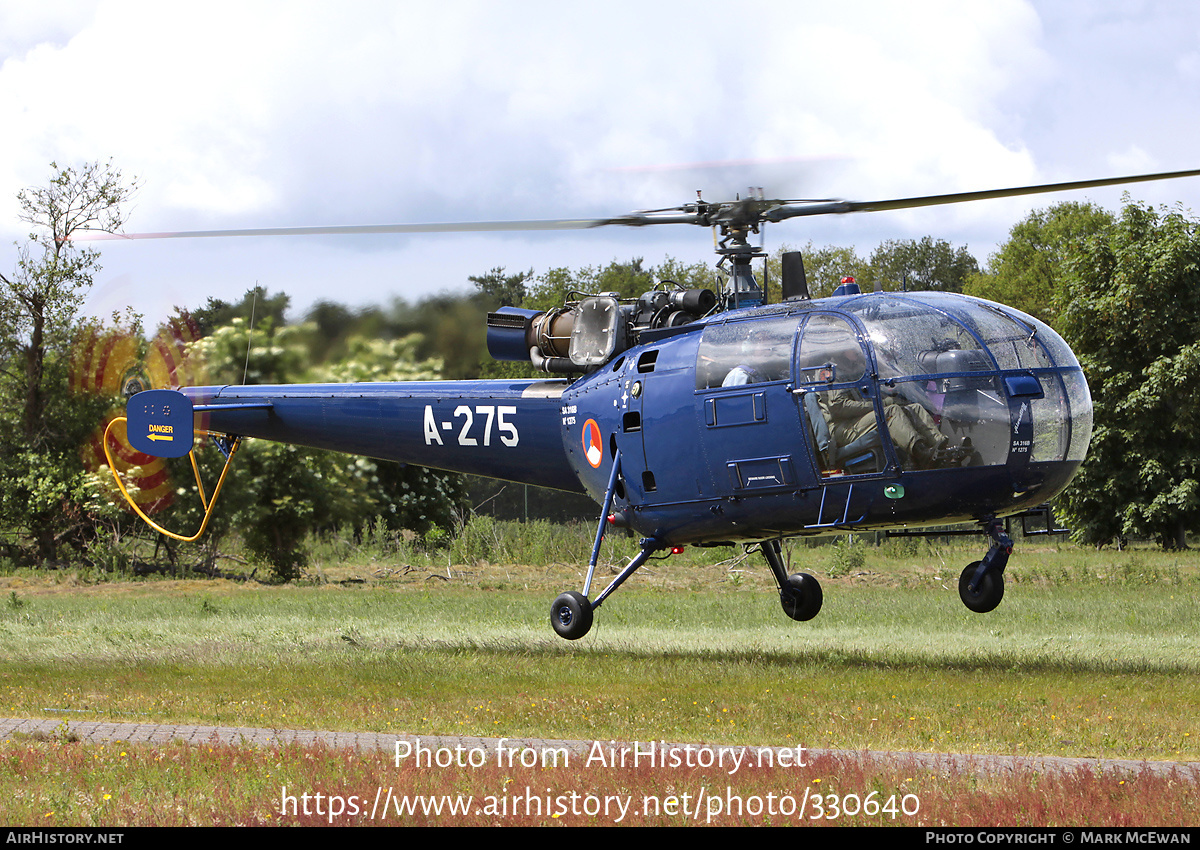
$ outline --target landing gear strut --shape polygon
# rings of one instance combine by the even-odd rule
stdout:
[[[787,575],[781,556],[781,546],[778,539],[762,542],[761,548],[779,587],[781,607],[786,615],[794,620],[802,622],[810,620],[816,616],[822,606],[823,596],[821,587],[815,576],[805,573]]]
[[[567,640],[576,640],[585,636],[593,625],[594,612],[604,601],[656,551],[664,546],[661,542],[653,538],[641,539],[641,550],[610,584],[593,601],[588,598],[613,496],[620,478],[621,455],[618,450],[615,454],[582,594],[575,591],[564,592],[555,599],[551,607],[551,625],[558,635]]]
[[[551,624],[557,634],[567,640],[576,640],[586,635],[592,626],[594,613],[606,599],[656,551],[661,548],[660,542],[652,538],[646,538],[641,541],[641,550],[621,572],[592,602],[588,598],[593,571],[589,570],[583,592],[567,591],[557,597],[551,607]]]
[[[971,562],[960,575],[959,586],[960,598],[966,607],[975,613],[987,613],[995,609],[1003,599],[1004,587],[1003,571],[1013,548],[1013,542],[1004,531],[1001,521],[993,518],[985,523],[985,530],[994,543],[982,561]]]

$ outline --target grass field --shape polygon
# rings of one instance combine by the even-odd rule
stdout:
[[[736,744],[863,750],[1074,756],[1200,762],[1200,561],[1189,553],[1105,552],[1027,545],[1010,562],[1006,599],[992,615],[972,615],[957,600],[957,574],[979,551],[905,543],[851,552],[794,546],[789,556],[822,577],[826,606],[813,622],[798,625],[784,618],[760,557],[701,551],[651,564],[600,609],[593,632],[578,643],[561,642],[548,628],[549,602],[558,591],[580,586],[579,565],[458,565],[336,546],[300,587],[202,580],[109,581],[85,574],[14,572],[0,579],[0,714],[15,716],[373,731],[403,734]],[[278,822],[281,775],[295,788],[392,785],[413,792],[444,787],[469,793],[523,782],[542,795],[541,787],[648,788],[663,798],[699,776],[625,774],[613,769],[499,776],[467,769],[405,774],[385,762],[285,748],[274,753],[213,752],[212,762],[178,747],[135,751],[62,741],[5,741],[0,754],[20,792],[3,820],[16,823],[147,823]],[[788,775],[766,772],[737,778],[739,790],[838,787],[843,794],[902,800],[907,788],[921,787],[921,814],[847,822],[1159,823],[1186,823],[1197,793],[1197,776],[1151,790],[1152,778],[1092,777],[1115,796],[1059,778],[992,779],[875,773],[842,763]],[[477,822],[525,822],[496,813]],[[666,814],[637,823],[676,822]],[[177,801],[209,800],[197,809]]]

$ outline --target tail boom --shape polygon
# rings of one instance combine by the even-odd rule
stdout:
[[[560,397],[567,384],[563,381],[472,381],[192,387],[180,391],[194,404],[199,430],[276,441],[583,493],[583,489],[562,448]]]

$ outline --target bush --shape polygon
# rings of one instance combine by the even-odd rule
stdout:
[[[843,576],[859,571],[864,567],[866,555],[864,547],[860,544],[855,543],[850,537],[841,537],[833,544],[831,557],[832,565],[828,572],[831,577]]]

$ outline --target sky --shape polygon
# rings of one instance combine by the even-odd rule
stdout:
[[[109,160],[139,185],[124,228],[129,233],[236,228],[605,217],[687,203],[702,189],[706,200],[724,200],[759,185],[769,197],[874,200],[1200,167],[1200,3],[1092,0],[953,2],[609,2],[585,5],[556,2],[210,2],[195,4],[109,0],[0,1],[0,267],[11,270],[27,230],[17,218],[17,191],[48,182],[51,166]],[[710,233],[677,225],[545,233],[271,237],[107,242],[87,310],[99,316],[131,306],[153,323],[176,305],[198,308],[210,297],[234,300],[256,284],[291,295],[294,319],[322,299],[358,306],[471,289],[468,278],[499,266],[511,272],[606,264],[615,259],[712,261]],[[766,227],[765,246],[844,244],[866,255],[883,240],[934,237],[968,247],[983,264],[1021,217],[1062,200],[1089,200],[1117,211],[1122,188],[905,211],[798,219]],[[1134,200],[1200,210],[1200,178],[1130,186]]]

